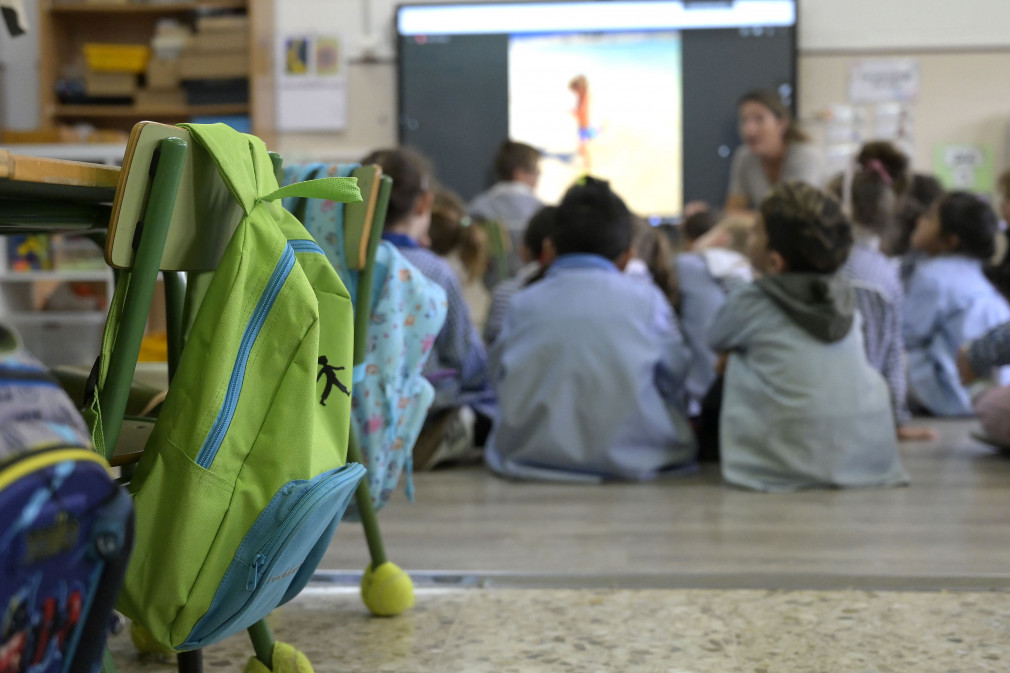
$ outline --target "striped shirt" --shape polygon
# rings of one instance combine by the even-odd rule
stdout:
[[[889,388],[896,421],[899,426],[904,425],[911,417],[907,402],[907,385],[902,322],[903,292],[897,269],[877,248],[875,239],[857,239],[847,261],[840,273],[852,282],[856,290],[856,305],[862,316],[864,339],[868,361],[886,380]]]

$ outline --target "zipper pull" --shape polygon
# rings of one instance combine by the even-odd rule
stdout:
[[[258,553],[254,560],[250,565],[249,573],[247,577],[246,588],[247,591],[255,591],[258,585],[258,581],[266,562],[266,556]]]

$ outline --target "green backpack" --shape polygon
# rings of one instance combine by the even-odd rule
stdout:
[[[353,336],[352,304],[347,290],[314,241],[278,199],[289,195],[345,201],[362,200],[354,179],[324,179],[278,188],[270,157],[262,141],[220,125],[186,125],[195,141],[210,155],[244,214],[208,286],[193,323],[174,378],[129,488],[135,496],[137,538],[118,609],[148,629],[155,640],[180,652],[203,647],[254,624],[279,605],[293,598],[308,582],[365,470],[358,464],[345,465],[349,426]],[[105,352],[115,336],[107,330]]]

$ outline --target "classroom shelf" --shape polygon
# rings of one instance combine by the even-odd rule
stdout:
[[[88,2],[66,3],[53,3],[50,8],[51,12],[61,14],[90,13],[176,13],[200,10],[233,9],[244,9],[247,4],[245,0],[223,0],[218,2],[167,2],[163,3],[155,2],[142,3],[138,2],[126,3],[94,3]]]
[[[69,281],[81,282],[94,281],[105,281],[109,279],[112,271],[106,268],[93,270],[75,270],[71,269],[42,271],[10,271],[0,272],[0,281],[5,282]]]
[[[40,130],[51,131],[85,121],[115,139],[115,131],[126,135],[137,122],[148,120],[169,123],[191,122],[196,117],[247,117],[253,132],[269,143],[274,142],[274,53],[268,46],[274,43],[276,0],[185,0],[124,2],[115,0],[78,1],[38,0],[38,13]],[[165,18],[194,31],[201,23],[204,15],[218,11],[248,18],[247,40],[236,40],[246,45],[229,51],[233,56],[248,56],[248,66],[237,70],[249,83],[248,102],[206,105],[189,105],[183,96],[168,101],[169,105],[158,105],[154,99],[128,99],[118,104],[79,104],[79,99],[60,99],[69,90],[78,91],[86,76],[84,45],[150,45],[160,24]],[[164,89],[179,90],[169,71]],[[244,100],[221,96],[217,100]],[[138,105],[141,100],[155,105]],[[138,84],[147,87],[142,77]]]
[[[144,107],[133,105],[56,105],[53,109],[54,117],[129,118],[144,119],[148,118],[187,117],[205,115],[222,115],[245,114],[249,113],[250,107],[248,103],[232,103],[232,104]]]

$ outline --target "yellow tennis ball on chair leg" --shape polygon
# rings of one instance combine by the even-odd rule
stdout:
[[[388,561],[375,568],[370,565],[365,571],[361,584],[361,593],[364,604],[375,616],[397,616],[414,605],[415,600],[412,580],[407,573],[394,563]]]

